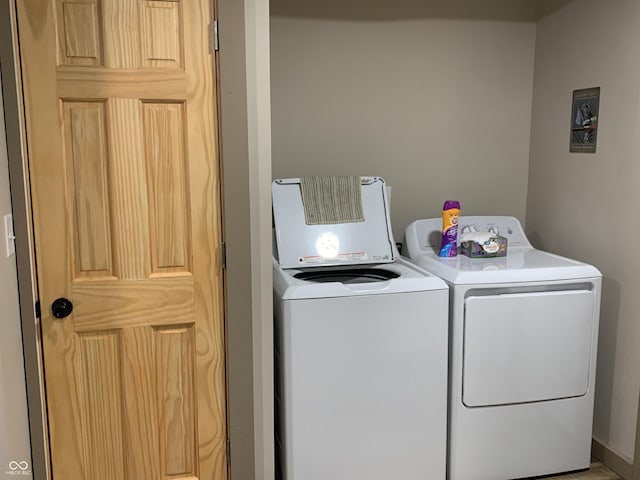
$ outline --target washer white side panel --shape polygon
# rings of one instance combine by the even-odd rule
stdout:
[[[594,292],[587,290],[472,296],[465,299],[463,388],[463,403],[469,407],[512,404],[581,396],[586,394],[589,384],[589,376],[594,306]]]
[[[388,480],[392,478],[407,480],[445,479],[447,386],[447,291],[284,301],[282,314],[276,319],[279,342],[281,419],[285,480]]]

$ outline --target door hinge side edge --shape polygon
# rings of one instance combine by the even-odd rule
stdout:
[[[225,241],[221,242],[221,265],[223,270],[226,269],[227,261],[226,247],[226,243],[224,242]]]
[[[38,300],[36,300],[34,308],[35,316],[38,319],[42,318],[41,317],[41,308],[40,301]]]
[[[230,465],[231,463],[231,457],[230,459],[231,451],[231,446],[230,439],[227,439],[226,442],[226,457],[227,465]]]
[[[211,26],[211,47],[212,53],[215,52],[219,51],[219,40],[218,25],[218,21],[214,20]]]

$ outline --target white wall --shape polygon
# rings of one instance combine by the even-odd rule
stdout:
[[[464,214],[512,214],[525,221],[535,37],[535,22],[522,20],[530,14],[519,2],[485,2],[479,11],[477,2],[469,2],[469,9],[459,10],[443,7],[443,2],[402,0],[394,3],[351,0],[345,8],[317,8],[317,3],[272,0],[271,41],[273,164],[273,178],[313,175],[380,175],[392,186],[392,220],[396,239],[402,240],[404,228],[413,219],[439,216],[444,199],[460,199]],[[482,19],[465,19],[470,10]]]
[[[30,471],[31,458],[28,428],[26,393],[18,297],[15,257],[6,258],[4,244],[4,223],[1,218],[11,212],[4,116],[2,106],[2,93],[0,88],[0,289],[0,369],[0,478],[12,478],[10,462],[28,462]],[[31,476],[21,476],[19,478],[31,478]]]
[[[633,458],[640,377],[640,323],[637,318],[640,307],[640,260],[635,245],[640,232],[640,219],[636,210],[640,202],[639,114],[640,110],[640,66],[637,53],[640,42],[640,2],[629,0],[606,2],[595,0],[574,0],[562,9],[539,22],[537,33],[530,171],[526,228],[538,246],[595,264],[604,274],[604,282],[599,343],[594,426],[594,437],[629,461]],[[569,153],[569,137],[572,91],[576,89],[601,86],[598,141],[596,154]]]

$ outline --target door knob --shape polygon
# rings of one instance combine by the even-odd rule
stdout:
[[[71,301],[65,298],[59,298],[52,302],[51,309],[52,313],[55,318],[60,319],[64,318],[71,314],[73,310],[73,305]]]

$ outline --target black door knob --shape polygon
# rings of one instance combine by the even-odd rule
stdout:
[[[59,298],[52,302],[51,309],[52,313],[55,318],[61,319],[66,317],[72,313],[73,309],[73,305],[71,301],[65,298]]]

